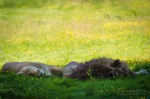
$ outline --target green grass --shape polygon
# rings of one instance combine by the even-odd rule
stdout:
[[[33,61],[56,65],[63,67],[69,62],[74,60],[75,61],[83,62],[91,59],[105,56],[116,59],[126,60],[132,70],[137,71],[143,68],[150,72],[150,10],[150,4],[149,0],[100,0],[77,0],[73,1],[67,0],[36,0],[32,1],[18,0],[0,0],[0,69],[4,63],[12,61]],[[20,98],[41,98],[45,97],[50,98],[56,98],[60,99],[65,98],[103,98],[141,98],[141,99],[150,98],[150,76],[148,75],[144,76],[108,79],[94,79],[94,81],[82,81],[74,79],[55,77],[46,77],[40,78],[10,75],[0,74],[0,98],[9,98],[13,97]]]
[[[60,98],[68,98],[66,99],[71,98],[75,99],[80,98],[90,98],[88,99],[94,98],[98,99],[99,98],[111,98],[109,99],[123,97],[124,99],[129,98],[139,98],[143,97],[148,98],[150,97],[149,92],[150,94],[150,90],[149,81],[146,79],[150,79],[150,76],[145,76],[131,77],[125,78],[105,79],[98,79],[85,81],[81,81],[74,79],[63,78],[57,77],[48,77],[50,78],[44,77],[39,78],[33,77],[22,76],[14,75],[1,75],[0,78],[1,83],[0,84],[0,92],[1,97],[10,98],[12,97],[17,98],[35,98],[35,99],[44,97],[47,98],[55,98],[53,99]]]

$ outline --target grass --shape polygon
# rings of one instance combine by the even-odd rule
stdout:
[[[48,98],[55,98],[53,99],[60,98],[71,98],[75,99],[80,98],[90,98],[88,99],[95,98],[110,98],[110,99],[119,97],[130,98],[140,98],[142,97],[149,98],[149,88],[150,88],[148,79],[150,78],[149,76],[145,76],[131,77],[125,78],[105,79],[95,79],[94,81],[90,80],[86,81],[81,81],[74,79],[63,78],[57,77],[48,77],[50,78],[45,77],[39,78],[22,76],[10,75],[1,75],[0,79],[1,83],[0,82],[1,93],[1,97],[4,98],[12,98],[10,97],[19,98],[43,98],[41,97]]]
[[[118,0],[119,1],[111,0],[79,0],[75,1],[65,0],[36,0],[27,2],[23,0],[0,0],[0,69],[4,63],[12,61],[34,61],[48,64],[57,65],[62,67],[69,62],[74,60],[75,61],[83,62],[91,59],[105,56],[116,59],[126,60],[132,70],[137,71],[143,68],[150,72],[150,27],[149,29],[150,23],[150,4],[149,0],[130,0],[126,1]],[[0,98],[30,98],[28,97],[36,98],[69,98],[118,98],[142,98],[140,99],[150,98],[150,89],[149,82],[150,76],[148,75],[144,76],[108,79],[98,79],[83,81],[73,79],[57,77],[43,77],[39,78],[33,77],[17,76],[13,74],[9,75],[0,74]]]

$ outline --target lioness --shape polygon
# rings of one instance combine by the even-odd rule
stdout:
[[[77,67],[80,63],[73,61],[69,63],[64,67],[63,72],[63,76],[66,77],[70,76],[74,71],[74,69],[75,71]]]
[[[5,63],[3,66],[1,71],[7,73],[13,72],[17,72],[17,73],[23,68],[27,66],[33,66],[41,70],[48,71],[52,73],[52,75],[57,75],[61,76],[62,74],[63,68],[55,66],[50,66],[42,63],[34,62],[7,62],[9,63]]]
[[[51,76],[51,72],[49,71],[44,71],[43,69],[39,69],[33,66],[26,66],[22,68],[17,74],[27,75],[32,76],[43,76],[43,75],[47,76]]]

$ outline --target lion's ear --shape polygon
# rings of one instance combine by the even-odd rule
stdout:
[[[112,67],[120,67],[121,65],[121,63],[119,59],[117,59],[117,61],[116,59],[112,65]]]

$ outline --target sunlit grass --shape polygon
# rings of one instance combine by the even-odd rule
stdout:
[[[27,21],[25,18],[14,20],[18,22],[13,25],[11,21],[2,20],[1,19],[2,23],[0,23],[3,29],[1,29],[1,39],[7,44],[3,47],[8,47],[3,50],[10,50],[5,52],[15,58],[13,60],[9,60],[9,58],[5,58],[5,61],[28,61],[27,56],[30,61],[39,61],[51,64],[63,65],[70,61],[74,60],[81,61],[85,61],[85,60],[101,56],[104,56],[128,60],[135,60],[132,58],[136,58],[137,60],[144,59],[149,60],[149,54],[148,56],[150,46],[148,45],[149,39],[149,33],[150,31],[148,27],[150,23],[145,19],[142,20],[135,17],[128,19],[130,20],[124,19],[120,20],[115,18],[107,19],[100,15],[98,16],[101,18],[93,20],[88,17],[82,16],[81,17],[82,22],[74,21],[74,19],[68,19],[67,21],[61,18],[65,16],[67,12],[64,12],[62,16],[56,20],[57,19],[44,19],[42,15],[36,19],[34,16],[29,16],[27,13]],[[66,55],[72,58],[68,58],[68,60],[65,60]],[[17,55],[21,57],[16,57],[14,50],[17,54]],[[58,15],[63,12],[57,11]],[[58,61],[52,60],[54,56],[56,60]],[[60,61],[65,61],[64,64]],[[29,19],[28,21],[28,17],[32,17]],[[40,57],[46,57],[42,59]],[[70,12],[70,16],[71,14],[73,12]],[[39,58],[40,52],[41,54]]]

